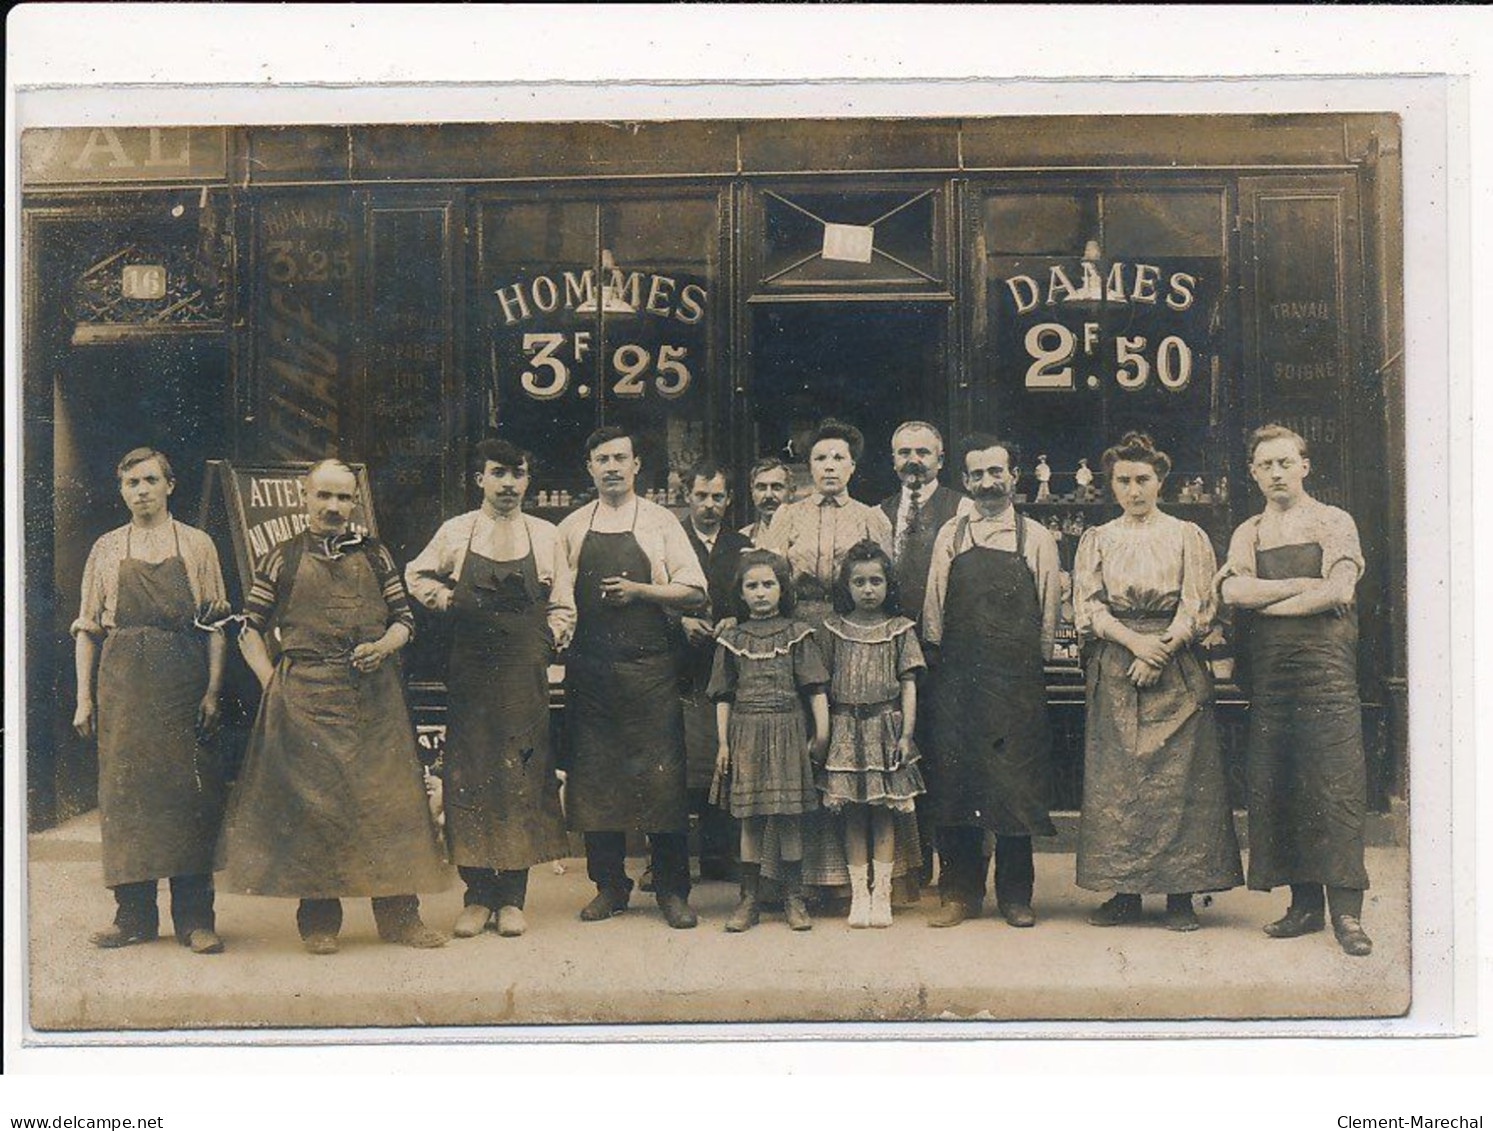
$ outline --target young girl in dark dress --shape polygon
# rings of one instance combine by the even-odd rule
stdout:
[[[822,761],[828,740],[829,718],[825,687],[829,678],[810,626],[792,618],[793,597],[787,560],[769,551],[750,551],[742,555],[734,585],[738,622],[720,633],[708,694],[717,705],[718,734],[717,777],[729,781],[719,803],[741,822],[741,902],[726,924],[726,931],[743,932],[758,923],[758,888],[765,853],[774,851],[780,866],[787,923],[794,931],[812,928],[802,896],[802,815],[819,807],[812,766]],[[812,740],[805,724],[805,696],[813,718]]]

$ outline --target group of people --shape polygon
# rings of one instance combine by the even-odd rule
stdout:
[[[217,953],[213,872],[223,891],[298,898],[297,925],[308,952],[336,952],[344,897],[370,897],[380,937],[414,947],[442,946],[448,937],[422,922],[417,893],[443,889],[452,863],[466,888],[454,935],[522,935],[528,868],[569,854],[567,830],[581,831],[594,895],[579,918],[600,922],[628,908],[627,835],[647,835],[645,883],[670,928],[692,928],[689,817],[698,817],[701,877],[739,880],[740,898],[724,929],[747,931],[777,899],[792,930],[811,929],[809,902],[848,898],[851,927],[886,927],[937,865],[940,906],[927,923],[946,929],[981,914],[993,857],[996,913],[1014,928],[1035,925],[1033,837],[1054,834],[1046,677],[1062,600],[1057,545],[1046,527],[1013,508],[1018,452],[997,436],[970,437],[960,467],[964,494],[940,484],[944,440],[930,423],[905,422],[891,438],[900,491],[873,507],[848,492],[865,445],[854,426],[825,420],[806,446],[812,492],[790,503],[791,469],[771,458],[749,470],[755,522],[728,530],[732,472],[707,458],[688,471],[685,521],[637,494],[638,444],[625,429],[601,428],[585,444],[596,497],[555,526],[523,510],[534,459],[508,441],[484,440],[473,453],[481,507],[447,521],[401,574],[384,546],[348,525],[358,496],[354,472],[330,458],[305,475],[306,528],[260,561],[241,616],[240,651],[264,691],[240,774],[230,790],[210,747],[226,660],[224,587],[212,539],[171,517],[172,468],[162,452],[136,448],[117,467],[131,522],[99,538],[86,565],[76,639],[79,733],[99,737],[104,874],[118,904],[114,925],[92,941],[113,948],[158,937],[157,880],[169,877],[176,938],[196,953]],[[1236,530],[1222,570],[1203,531],[1157,506],[1171,462],[1144,434],[1128,433],[1101,461],[1121,517],[1084,533],[1073,569],[1072,600],[1086,676],[1085,766],[1076,883],[1109,896],[1088,920],[1104,928],[1140,921],[1144,894],[1166,895],[1166,927],[1197,930],[1193,896],[1244,883],[1201,641],[1224,610],[1239,619],[1250,694],[1247,764],[1251,889],[1290,885],[1291,905],[1265,932],[1282,939],[1332,928],[1345,953],[1366,956],[1373,947],[1361,924],[1366,786],[1357,689],[1354,591],[1364,566],[1352,517],[1306,493],[1306,442],[1276,424],[1255,431],[1247,455],[1266,507]],[[415,630],[409,597],[452,623],[442,780],[444,843],[432,815],[395,657]],[[552,746],[547,668],[565,663],[563,743]]]

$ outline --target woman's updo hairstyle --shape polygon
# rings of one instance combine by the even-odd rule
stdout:
[[[1115,465],[1119,462],[1134,462],[1150,464],[1159,480],[1165,480],[1172,466],[1171,460],[1167,453],[1156,448],[1151,437],[1145,433],[1133,431],[1126,433],[1118,444],[1111,446],[1102,455],[1102,467],[1106,478],[1111,477]]]

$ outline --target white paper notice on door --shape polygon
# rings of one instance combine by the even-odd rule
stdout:
[[[832,223],[825,223],[822,257],[826,260],[866,263],[870,262],[872,255],[874,228],[869,226],[848,225]]]

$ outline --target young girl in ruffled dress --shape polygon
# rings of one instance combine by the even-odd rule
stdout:
[[[719,803],[741,822],[741,901],[726,924],[726,931],[743,932],[759,922],[759,884],[764,858],[770,854],[781,878],[786,921],[793,931],[812,928],[802,894],[803,816],[820,805],[812,766],[821,761],[828,741],[829,713],[825,690],[829,678],[811,626],[791,617],[794,602],[787,560],[770,551],[754,550],[741,555],[735,585],[737,624],[720,631],[708,694],[716,702],[719,741],[716,775],[728,783]],[[805,698],[814,724],[811,739],[805,720]]]
[[[886,551],[869,539],[852,547],[844,559],[834,591],[835,612],[826,619],[823,634],[830,671],[830,738],[826,760],[816,776],[826,809],[842,813],[852,895],[850,927],[889,927],[892,922],[891,893],[895,849],[895,812],[912,813],[915,796],[925,791],[913,736],[917,708],[916,677],[926,664],[911,620],[900,615],[896,580]]]

